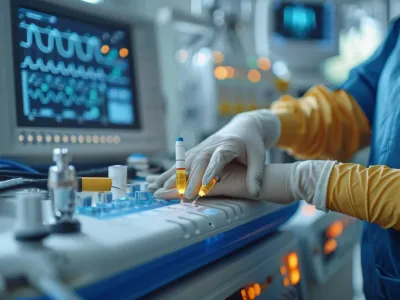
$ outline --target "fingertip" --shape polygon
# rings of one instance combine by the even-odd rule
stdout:
[[[157,190],[154,195],[156,199],[162,199],[169,200],[176,199],[180,198],[180,196],[177,189],[176,188],[172,189],[166,189],[162,188],[162,189]]]
[[[147,176],[146,177],[146,182],[151,183],[155,183],[159,176],[160,175],[149,175]]]
[[[195,191],[191,190],[186,190],[184,196],[186,199],[191,200],[195,199],[197,197],[197,193]]]

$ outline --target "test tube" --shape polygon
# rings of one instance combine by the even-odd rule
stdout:
[[[186,180],[185,158],[185,150],[182,137],[178,137],[176,140],[176,144],[175,148],[176,154],[176,186],[180,195],[181,195],[181,199],[183,202],[183,198],[186,188],[187,181]]]
[[[206,184],[201,185],[200,190],[199,188],[198,196],[193,202],[193,204],[195,204],[197,200],[201,197],[203,197],[209,194],[212,189],[216,183],[217,183],[218,179],[217,177],[214,177]]]

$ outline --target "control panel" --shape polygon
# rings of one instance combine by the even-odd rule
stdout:
[[[241,251],[221,259],[187,276],[183,279],[176,281],[157,291],[144,297],[143,299],[189,299],[193,297],[204,299],[248,300],[261,299],[302,299],[303,279],[301,275],[298,240],[293,234],[287,232],[275,234],[274,236],[262,239],[245,248]]]
[[[51,291],[38,287],[31,277],[32,271],[38,279],[49,274],[38,269],[38,261],[56,275],[65,289],[84,298],[107,299],[137,299],[175,280],[234,252],[274,232],[296,212],[298,205],[282,206],[263,202],[234,199],[206,199],[198,201],[197,205],[157,199],[150,193],[138,189],[133,196],[128,192],[126,197],[113,199],[106,193],[94,194],[90,195],[80,194],[74,217],[65,208],[71,207],[59,199],[69,199],[61,194],[51,201],[32,193],[33,201],[29,193],[22,199],[4,199],[0,204],[29,203],[29,210],[17,210],[17,221],[22,213],[37,211],[32,205],[41,199],[44,211],[56,210],[56,218],[64,227],[52,225],[52,233],[46,238],[48,232],[40,223],[39,212],[18,227],[18,231],[13,233],[15,227],[12,219],[1,216],[0,221],[4,221],[0,235],[0,275],[7,280],[10,295],[15,298],[32,299],[43,299],[33,290],[26,287],[26,281],[43,293],[49,295]],[[286,274],[279,279],[274,275],[281,265],[270,274],[278,285],[290,284],[290,280],[297,280],[295,275]],[[43,245],[34,240],[35,248],[30,247],[31,238],[44,238]],[[256,277],[261,288],[269,282]],[[45,217],[44,224],[55,222]],[[46,212],[43,216],[53,216],[55,214]],[[21,287],[20,278],[25,278]],[[53,194],[58,193],[56,185]],[[67,233],[66,229],[75,231]],[[19,263],[23,256],[23,264]]]
[[[282,230],[295,233],[299,238],[301,245],[301,259],[304,269],[304,277],[306,280],[305,299],[320,299],[321,293],[325,294],[324,299],[347,299],[352,296],[353,290],[352,280],[353,264],[353,255],[354,249],[359,241],[361,225],[361,222],[354,218],[334,212],[325,213],[321,211],[317,211],[315,207],[302,202],[297,213],[288,223],[283,226]]]

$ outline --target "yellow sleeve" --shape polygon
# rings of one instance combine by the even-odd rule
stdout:
[[[277,101],[273,103],[271,109],[279,118],[281,122],[281,136],[278,142],[278,146],[287,150],[288,152],[301,159],[330,159],[347,160],[353,156],[358,150],[368,145],[370,138],[370,128],[369,123],[364,113],[356,101],[346,92],[342,90],[330,91],[325,86],[315,86],[308,91],[303,98],[297,99],[287,95],[282,97]]]
[[[377,224],[384,228],[393,228],[400,231],[400,169],[392,169],[385,166],[372,166],[368,168],[355,164],[339,164],[334,167],[329,178],[326,203],[328,209],[356,217],[356,218]]]

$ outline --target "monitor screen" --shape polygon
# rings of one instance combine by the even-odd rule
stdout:
[[[129,26],[74,12],[69,13],[65,8],[57,7],[37,1],[12,1],[15,76],[16,84],[17,118],[18,126],[72,128],[111,128],[130,129],[139,128],[138,110],[134,79],[131,34]]]
[[[331,14],[333,10],[333,6],[326,4],[303,3],[296,1],[291,2],[275,1],[273,8],[274,8],[274,27],[273,34],[276,40],[320,41],[331,40],[332,22]]]

